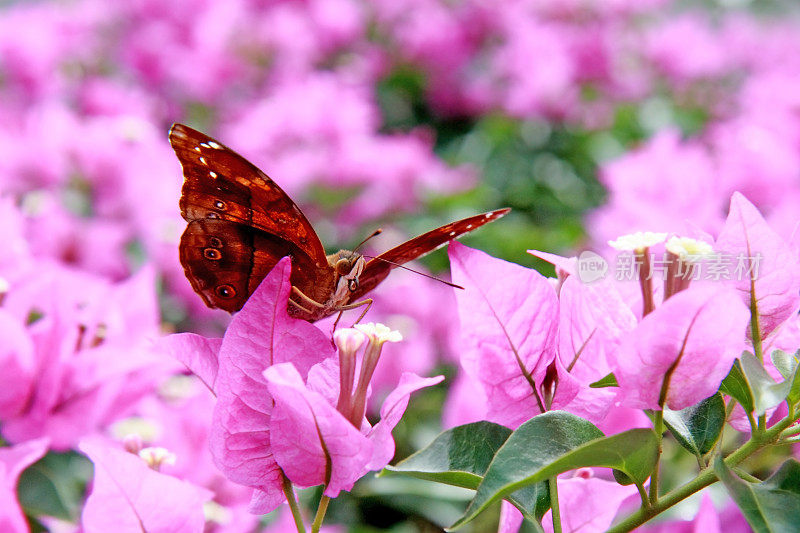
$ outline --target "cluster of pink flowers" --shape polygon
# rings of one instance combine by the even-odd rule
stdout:
[[[595,242],[603,242],[617,235],[646,227],[654,231],[688,231],[686,222],[708,232],[717,232],[724,221],[728,199],[735,190],[743,193],[760,209],[778,232],[788,239],[794,232],[800,207],[800,98],[800,61],[800,37],[792,20],[769,24],[730,13],[714,23],[698,15],[662,22],[646,49],[648,57],[676,92],[653,97],[651,107],[661,107],[660,116],[649,129],[653,134],[638,147],[602,165],[600,179],[610,192],[608,202],[590,215],[587,227]],[[708,116],[701,128],[685,137],[678,132],[676,114],[681,106],[698,108]]]
[[[621,281],[611,276],[585,284],[579,274],[580,260],[531,251],[555,264],[559,278],[545,278],[536,271],[495,258],[453,242],[449,248],[454,281],[467,288],[458,292],[462,378],[470,384],[453,390],[451,394],[466,395],[450,402],[449,422],[454,425],[485,419],[513,428],[546,410],[562,409],[592,421],[608,435],[636,427],[652,427],[642,410],[682,410],[714,394],[743,350],[754,352],[752,324],[758,324],[766,369],[776,380],[783,380],[767,355],[778,348],[794,353],[800,346],[798,335],[800,300],[800,250],[773,231],[749,201],[738,193],[732,197],[729,214],[716,239],[705,236],[708,251],[762,258],[754,274],[715,281],[695,280],[678,287],[670,272],[664,276],[664,288],[653,287],[657,276],[641,267],[639,280]],[[625,499],[636,496],[636,488],[593,476],[590,470],[559,480],[559,490],[581,504],[561,510],[575,524],[593,523],[593,531],[608,529]],[[667,234],[639,233],[611,243],[643,257],[661,246]],[[523,516],[506,502],[501,532],[517,531]],[[589,385],[613,373],[619,388],[593,388]],[[743,412],[733,417],[737,430],[750,431]],[[676,260],[702,263],[703,255],[676,255]],[[773,420],[786,416],[785,403],[780,409],[768,411]],[[602,501],[602,513],[585,502]],[[675,254],[674,240],[665,246]],[[640,291],[640,279],[649,281]],[[751,323],[751,308],[756,315]]]

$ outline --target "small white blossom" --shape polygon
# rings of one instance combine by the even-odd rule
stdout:
[[[131,453],[136,455],[145,447],[142,439],[140,435],[136,434],[130,434],[125,436],[122,440],[124,449]]]
[[[228,525],[233,519],[232,513],[229,508],[222,505],[212,500],[204,503],[203,510],[206,522],[222,525]]]
[[[398,342],[402,341],[402,336],[400,332],[396,330],[392,330],[384,324],[371,322],[364,324],[358,324],[354,325],[354,328],[368,336],[371,342],[375,343],[394,342]]]
[[[130,417],[114,423],[111,427],[111,434],[115,439],[122,440],[130,437],[134,435],[146,442],[151,442],[158,439],[161,433],[161,429],[158,424],[151,420],[140,417]]]
[[[171,377],[163,382],[159,387],[158,391],[160,395],[169,400],[177,401],[189,398],[196,394],[198,389],[198,382],[195,376],[191,375],[177,375]]]
[[[165,448],[161,447],[147,447],[139,451],[138,455],[142,459],[152,468],[158,470],[162,464],[174,465],[176,461],[176,455]]]
[[[712,245],[703,241],[687,237],[681,237],[673,236],[667,242],[665,246],[668,251],[680,257],[681,260],[688,261],[695,261],[710,256],[714,253]]]
[[[367,339],[366,335],[357,329],[351,328],[344,328],[335,331],[333,335],[334,341],[340,352],[351,353],[356,353],[366,340]]]
[[[635,233],[621,236],[615,240],[607,242],[609,245],[619,251],[630,251],[641,252],[654,245],[665,241],[668,233],[646,232],[637,232]]]

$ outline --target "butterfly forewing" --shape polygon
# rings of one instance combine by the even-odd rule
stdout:
[[[423,256],[433,251],[459,236],[472,231],[487,223],[497,219],[509,212],[510,208],[506,208],[470,217],[450,223],[423,234],[391,249],[368,261],[359,279],[359,287],[351,297],[351,301],[361,297],[371,290],[387,277],[392,269],[407,262]]]
[[[185,179],[180,204],[182,216],[188,221],[203,219],[220,219],[232,221],[258,229],[297,245],[320,269],[328,266],[324,248],[310,223],[290,197],[269,177],[241,156],[209,136],[181,124],[174,124],[170,132],[170,142],[182,165]]]

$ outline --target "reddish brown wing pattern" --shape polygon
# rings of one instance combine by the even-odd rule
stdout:
[[[450,223],[423,234],[385,252],[367,262],[364,270],[359,278],[359,289],[352,294],[350,301],[353,302],[371,290],[387,277],[390,271],[397,266],[425,255],[463,234],[468,233],[487,223],[495,220],[503,216],[510,211],[510,207],[469,217]]]
[[[169,136],[170,142],[183,168],[185,178],[180,203],[182,216],[188,221],[210,218],[220,218],[253,227],[295,244],[300,249],[320,268],[328,268],[324,248],[312,226],[295,203],[275,182],[246,159],[209,136],[182,124],[173,124]]]
[[[219,219],[203,219],[190,221],[181,239],[180,250],[180,259],[190,283],[207,305],[234,312],[241,308],[261,281],[283,256],[302,254],[293,244],[269,234],[238,223]]]
[[[181,239],[180,256],[187,277],[195,290],[209,306],[232,312],[239,310],[261,281],[282,256],[292,256],[292,283],[313,297],[324,299],[328,297],[335,281],[335,273],[328,263],[322,245],[312,227],[295,203],[266,175],[245,159],[212,138],[181,124],[174,124],[170,132],[170,142],[182,165],[185,179],[180,202],[181,213],[188,225]]]

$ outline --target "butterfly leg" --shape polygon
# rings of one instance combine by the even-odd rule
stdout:
[[[289,303],[295,306],[295,307],[308,314],[312,314],[312,311],[291,299],[288,299]]]
[[[332,329],[331,334],[333,335],[339,322],[343,314],[343,310],[340,310],[334,323]]]
[[[319,303],[303,293],[302,291],[295,286],[292,286],[292,293],[297,295],[305,302],[315,307],[322,308],[325,306]],[[302,309],[300,305],[295,302],[292,302]],[[309,310],[305,309],[305,311],[310,312]]]
[[[359,317],[354,323],[354,325],[360,322],[364,317],[370,308],[373,302],[373,299],[369,298],[355,303],[343,306],[339,308],[340,312],[340,317],[342,311],[347,310],[354,309],[358,307],[366,306],[365,308]],[[338,323],[338,317],[337,320]]]

